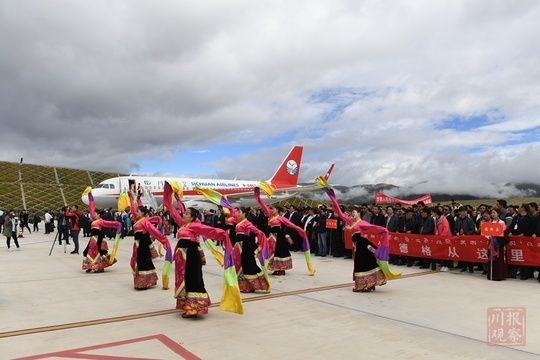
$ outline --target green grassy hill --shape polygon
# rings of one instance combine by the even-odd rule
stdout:
[[[13,209],[17,211],[26,208],[30,214],[36,213],[41,214],[47,209],[57,210],[66,205],[78,204],[83,210],[86,206],[81,202],[81,194],[87,186],[94,186],[105,179],[122,175],[123,174],[44,166],[6,162],[0,162],[0,209]]]

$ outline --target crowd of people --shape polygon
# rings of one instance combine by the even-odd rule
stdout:
[[[270,270],[274,276],[282,276],[293,267],[291,253],[301,251],[314,256],[354,258],[354,292],[369,292],[386,283],[387,279],[400,276],[389,271],[387,264],[442,271],[481,272],[493,281],[509,278],[532,279],[538,268],[530,266],[509,266],[504,251],[510,235],[535,237],[540,235],[540,214],[536,203],[525,203],[518,206],[506,204],[502,199],[491,205],[482,204],[476,208],[456,203],[428,206],[421,202],[410,206],[365,204],[347,207],[339,205],[331,188],[326,189],[331,206],[306,207],[267,205],[260,198],[260,189],[256,188],[254,196],[260,207],[223,208],[200,211],[194,208],[185,208],[178,197],[175,205],[172,190],[165,187],[163,207],[155,210],[136,203],[130,194],[130,206],[115,212],[111,209],[97,210],[91,205],[89,211],[80,211],[76,205],[62,208],[59,212],[46,211],[43,217],[46,233],[56,233],[58,243],[74,244],[72,254],[79,254],[79,233],[91,237],[83,252],[82,269],[88,272],[101,272],[115,263],[116,247],[110,254],[105,238],[122,237],[134,234],[133,251],[130,264],[133,272],[134,289],[140,290],[149,289],[157,284],[158,277],[152,260],[158,256],[154,243],[167,252],[163,275],[163,289],[168,289],[169,264],[174,263],[176,306],[186,319],[206,314],[211,303],[204,284],[202,268],[206,261],[201,246],[201,239],[210,239],[225,249],[236,249],[236,260],[221,256],[221,265],[227,268],[227,262],[233,262],[240,292],[270,292],[270,281],[266,271]],[[490,264],[480,263],[456,262],[426,257],[419,258],[389,254],[389,233],[398,233],[455,236],[479,234],[483,222],[503,224],[504,234],[490,238],[489,251],[492,257]],[[2,213],[1,223],[9,250],[12,239],[16,247],[20,247],[18,240],[26,229],[31,234],[29,223],[34,225],[33,231],[39,231],[40,216],[30,216],[24,210],[18,215],[12,210]],[[344,229],[351,230],[354,251],[345,247]],[[374,231],[379,237],[378,245],[366,238],[365,231]],[[171,246],[168,238],[171,234],[177,238],[176,246]],[[316,272],[306,256],[310,276]]]

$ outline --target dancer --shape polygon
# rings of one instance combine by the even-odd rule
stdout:
[[[228,218],[228,222],[233,225],[233,232],[235,233],[236,241],[233,245],[234,263],[239,285],[240,292],[249,293],[257,291],[261,291],[266,293],[270,293],[270,283],[267,270],[268,262],[268,241],[266,235],[246,218],[250,211],[250,207],[245,207],[235,208],[226,198],[218,192],[212,189],[195,187],[195,190],[205,197],[209,201],[227,210],[229,214]],[[261,265],[262,269],[257,265],[256,254],[258,254],[258,258]],[[256,236],[258,243],[255,240]]]
[[[315,270],[311,262],[309,243],[305,231],[280,214],[280,209],[274,205],[270,207],[261,199],[260,192],[260,187],[255,187],[254,192],[255,198],[268,219],[270,231],[269,247],[270,249],[270,257],[268,269],[273,271],[272,275],[285,275],[286,271],[293,268],[292,259],[289,247],[293,241],[287,231],[292,230],[297,232],[302,237],[302,249],[305,255],[306,262],[308,269],[309,275],[314,275]],[[265,183],[261,183],[261,186],[265,187]],[[270,192],[265,189],[265,192]]]
[[[266,235],[256,227],[246,218],[246,214],[251,210],[245,207],[240,207],[237,212],[237,223],[235,228],[236,238],[235,250],[238,249],[236,253],[240,252],[240,261],[236,261],[237,257],[235,255],[235,267],[236,267],[240,291],[246,293],[258,291],[270,293],[270,284],[264,262],[264,255],[259,257],[262,269],[257,265],[256,258],[256,253],[261,253],[265,251],[267,240]],[[256,235],[259,244],[254,240]]]
[[[161,217],[157,216],[150,216],[150,210],[145,206],[136,206],[132,198],[131,192],[128,195],[131,215],[133,223],[134,239],[132,255],[130,261],[133,276],[134,286],[135,290],[143,290],[156,286],[158,278],[152,258],[157,256],[151,237],[154,238],[162,244],[166,251],[162,277],[162,289],[169,289],[169,276],[171,271],[172,255],[172,250],[168,238],[155,227],[161,227]],[[154,257],[152,254],[152,249],[154,249]],[[119,199],[119,202],[124,202]]]
[[[225,286],[220,308],[226,311],[231,311],[239,313],[243,312],[241,300],[239,294],[238,284],[232,261],[232,247],[229,236],[225,230],[205,225],[199,221],[199,211],[192,207],[185,209],[181,201],[181,184],[166,182],[164,188],[163,203],[176,223],[180,225],[177,235],[178,241],[174,251],[175,275],[175,291],[174,296],[177,300],[176,308],[182,310],[181,317],[186,318],[194,318],[208,313],[208,308],[211,303],[209,296],[205,288],[202,271],[201,257],[199,251],[199,236],[219,241],[223,241],[225,249]],[[180,209],[175,208],[172,203],[173,193]]]
[[[88,194],[90,215],[93,220],[91,224],[91,237],[86,247],[83,252],[82,269],[89,273],[93,271],[97,273],[104,272],[104,269],[113,265],[116,261],[115,257],[108,254],[108,248],[107,243],[104,239],[105,233],[104,229],[116,229],[117,237],[118,237],[121,231],[121,223],[114,221],[110,221],[102,219],[103,211],[96,211],[94,199],[90,191]]]
[[[355,251],[354,256],[354,268],[353,277],[355,284],[353,290],[355,292],[368,292],[375,291],[375,286],[381,286],[385,284],[387,279],[398,278],[401,274],[392,273],[388,267],[389,249],[388,230],[382,226],[373,225],[361,219],[359,209],[355,208],[352,211],[350,217],[342,212],[333,190],[324,177],[317,177],[317,184],[322,187],[330,198],[334,212],[346,223],[348,228],[352,230],[352,239]],[[372,234],[376,234],[380,240],[378,247],[373,246],[367,238],[361,232],[369,231]]]

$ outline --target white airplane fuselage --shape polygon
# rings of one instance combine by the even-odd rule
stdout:
[[[151,193],[158,206],[162,205],[163,197],[163,190],[165,181],[175,181],[183,184],[183,199],[184,203],[193,202],[206,202],[206,199],[195,190],[196,187],[213,189],[230,198],[252,197],[254,188],[259,185],[261,181],[198,178],[147,176],[139,175],[135,176],[121,176],[105,180],[92,189],[92,193],[97,208],[116,208],[118,199],[121,192],[141,190],[145,193]],[[272,183],[277,190],[274,198],[287,197],[289,193],[301,188],[297,183],[300,169],[303,146],[294,146],[287,155],[268,182]],[[81,199],[84,203],[88,205],[88,197],[84,194]]]
[[[162,204],[163,198],[163,188],[166,181],[175,181],[183,185],[184,193],[183,199],[185,202],[196,201],[203,201],[206,199],[196,191],[194,187],[207,188],[211,188],[219,192],[223,195],[231,196],[252,196],[254,188],[260,184],[260,181],[215,179],[191,178],[157,177],[153,176],[123,176],[105,180],[92,189],[92,194],[95,200],[96,206],[100,208],[116,208],[118,199],[120,193],[131,189],[136,191],[140,183],[143,191],[151,193],[157,202],[158,206]],[[82,197],[83,202],[88,203],[87,197]],[[294,188],[288,188],[288,190],[294,191]],[[281,196],[277,193],[276,197]]]

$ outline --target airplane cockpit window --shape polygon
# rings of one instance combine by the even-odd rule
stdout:
[[[109,188],[109,184],[103,184],[104,185],[101,187],[106,188],[108,189]]]
[[[115,189],[115,188],[114,184],[109,184],[110,188],[111,189]]]

